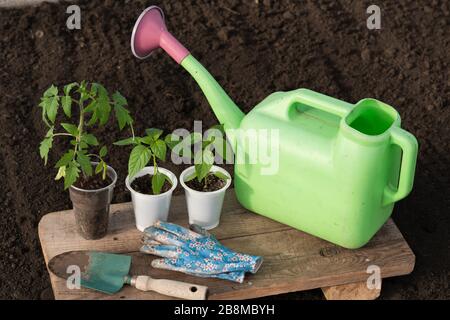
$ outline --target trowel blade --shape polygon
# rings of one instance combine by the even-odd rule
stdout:
[[[61,278],[67,279],[75,274],[79,270],[81,274],[80,283],[81,286],[109,294],[113,294],[119,291],[123,286],[128,276],[131,264],[131,256],[92,251],[72,251],[56,256],[49,262],[48,266],[51,272]]]

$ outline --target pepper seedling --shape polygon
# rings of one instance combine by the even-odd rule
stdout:
[[[219,157],[226,161],[228,161],[230,154],[227,149],[227,143],[224,137],[225,135],[224,130],[222,125],[216,125],[207,130],[206,134],[204,139],[201,133],[197,132],[192,133],[180,142],[179,143],[180,137],[173,134],[166,137],[166,142],[174,152],[181,156],[190,156],[194,159],[195,172],[185,179],[185,183],[196,179],[205,188],[207,188],[209,180],[213,175],[224,181],[228,180],[230,178],[221,172],[217,171],[211,171],[214,164],[215,157],[213,151],[214,150]],[[194,152],[191,152],[191,147],[194,147]],[[195,146],[199,146],[198,150],[195,150]]]
[[[132,119],[129,112],[125,107],[128,103],[126,99],[117,91],[110,97],[105,87],[100,84],[83,81],[79,83],[75,82],[66,85],[61,93],[54,84],[44,92],[39,105],[42,109],[42,120],[49,129],[39,148],[41,157],[47,166],[49,153],[56,137],[64,137],[69,138],[71,147],[59,160],[54,167],[59,170],[55,180],[64,179],[64,188],[68,189],[80,178],[80,171],[85,179],[95,174],[101,174],[102,179],[106,180],[107,165],[105,161],[108,150],[104,144],[101,148],[98,139],[88,131],[98,124],[99,128],[105,126],[113,108],[120,130],[129,125],[134,136]],[[77,114],[79,123],[56,123],[58,114],[61,108],[66,118],[71,119]],[[98,164],[94,170],[90,159],[98,159]],[[59,125],[64,132],[55,132]],[[71,109],[75,103],[78,107],[78,111]],[[88,151],[92,149],[98,149],[97,153]]]
[[[113,144],[119,146],[134,145],[129,157],[128,170],[129,178],[131,179],[136,176],[137,173],[146,167],[148,163],[152,160],[154,171],[151,182],[153,194],[157,195],[160,194],[166,180],[171,185],[173,184],[168,176],[158,170],[157,158],[158,159],[165,162],[167,151],[167,145],[165,140],[161,139],[163,132],[161,129],[151,128],[145,131],[146,135],[143,137],[133,137],[119,141]]]

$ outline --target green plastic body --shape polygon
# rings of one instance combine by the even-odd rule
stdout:
[[[375,99],[365,99],[354,105],[305,89],[273,93],[253,109],[248,115],[244,116],[219,85],[191,55],[181,63],[199,83],[220,122],[224,124],[226,129],[239,129],[243,132],[257,129],[278,132],[278,169],[275,174],[263,174],[268,164],[250,161],[252,145],[245,137],[234,132],[229,137],[236,154],[242,154],[247,161],[236,161],[234,181],[235,191],[239,202],[247,209],[344,247],[354,249],[365,245],[390,217],[395,203],[408,195],[412,188],[415,171],[418,146],[415,137],[400,127],[401,118],[395,109]],[[268,134],[268,146],[276,142]]]

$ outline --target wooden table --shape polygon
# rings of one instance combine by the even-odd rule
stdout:
[[[367,271],[369,266],[379,266],[382,278],[409,274],[414,268],[415,256],[392,220],[389,220],[367,246],[357,250],[348,250],[245,210],[237,202],[233,190],[229,190],[226,197],[220,226],[211,232],[225,245],[240,252],[263,256],[265,261],[257,274],[247,276],[243,285],[223,280],[200,278],[185,275],[181,273],[150,268],[150,261],[155,257],[139,253],[141,234],[135,227],[132,207],[131,203],[111,205],[110,227],[108,235],[101,240],[91,241],[82,239],[75,231],[74,217],[71,211],[66,211],[51,213],[43,217],[39,225],[39,235],[46,264],[53,257],[64,252],[78,250],[93,250],[129,254],[133,255],[132,274],[146,274],[158,278],[174,279],[208,286],[210,290],[209,299],[249,299],[318,288],[322,288],[327,299],[376,299],[379,295],[380,289],[368,289],[367,282],[370,275]],[[168,297],[152,292],[142,292],[128,286],[118,293],[110,296],[87,289],[69,290],[66,286],[66,282],[49,273],[54,293],[56,299],[168,299]],[[170,221],[187,227],[187,211],[184,196],[174,196],[172,202]]]

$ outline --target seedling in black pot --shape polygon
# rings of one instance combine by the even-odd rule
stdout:
[[[101,84],[83,81],[79,83],[71,83],[65,86],[60,90],[53,85],[43,93],[39,106],[42,110],[42,120],[48,128],[47,133],[39,148],[41,157],[47,166],[50,151],[57,140],[68,139],[68,148],[56,163],[55,167],[58,171],[55,180],[64,179],[64,188],[69,189],[79,233],[86,239],[97,239],[102,237],[107,233],[109,208],[112,197],[117,175],[113,168],[107,165],[106,160],[108,149],[106,145],[101,145],[96,137],[91,131],[96,127],[102,127],[107,124],[113,111],[121,130],[126,126],[130,126],[133,133],[133,121],[126,107],[128,101],[117,91],[111,97]]]

